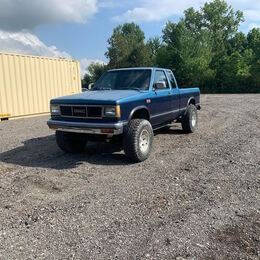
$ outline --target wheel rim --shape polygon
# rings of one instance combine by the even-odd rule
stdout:
[[[191,121],[192,127],[195,127],[196,126],[197,116],[196,118],[196,114],[194,111],[192,114]]]
[[[146,153],[148,150],[150,142],[150,136],[148,130],[144,129],[141,133],[140,135],[139,142],[139,146],[140,150],[142,153]]]

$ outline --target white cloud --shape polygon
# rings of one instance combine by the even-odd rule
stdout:
[[[43,24],[64,23],[83,23],[87,21],[91,16],[97,12],[97,0],[0,0],[0,29],[8,31],[19,31],[23,29],[31,30],[36,27]]]
[[[206,0],[187,0],[183,1],[177,0],[141,0],[135,2],[138,3],[135,8],[129,10],[124,13],[113,18],[115,20],[120,22],[127,21],[142,22],[146,22],[161,21],[177,15],[182,15],[184,10],[190,7],[197,9],[205,4]],[[250,23],[255,23],[259,24],[260,20],[260,0],[227,0],[227,2],[233,6],[235,10],[239,10],[243,11],[247,22]]]
[[[8,32],[0,30],[0,51],[12,53],[27,54],[32,55],[52,57],[58,57],[71,58],[71,55],[66,52],[58,50],[55,46],[48,46],[41,41],[37,36],[28,31],[24,30],[20,32]],[[80,60],[81,74],[82,78],[87,71],[88,67],[91,63],[98,63],[105,64],[105,62],[101,60],[95,59],[90,59],[84,58]]]
[[[28,31],[24,30],[20,32],[8,32],[0,30],[0,51],[12,53],[25,54],[41,56],[54,57],[58,57],[71,58],[71,55],[66,52],[58,50],[55,46],[48,46],[41,41],[37,36]],[[88,67],[91,63],[98,63],[105,64],[105,62],[101,60],[95,59],[90,59],[84,58],[80,60],[81,76],[82,78],[87,71]]]
[[[122,6],[123,3],[119,1],[111,0],[100,0],[98,3],[98,8],[114,8]]]
[[[67,53],[62,51],[60,51],[54,46],[48,46],[43,43],[37,36],[28,31],[22,30],[24,31],[16,32],[8,32],[0,30],[0,51],[10,52],[15,53],[19,53],[35,55],[43,56],[58,57],[69,57],[71,56]]]
[[[252,30],[254,28],[260,28],[260,23],[258,24],[254,23],[250,23],[252,24],[249,24],[248,28],[250,29],[248,30]]]
[[[260,7],[259,10],[251,10],[249,9],[244,11],[244,15],[248,18],[248,20],[256,21],[260,21]]]
[[[143,21],[147,22],[158,21],[163,20],[175,15],[181,15],[184,10],[192,6],[197,8],[203,4],[206,0],[195,0],[197,1],[191,0],[182,1],[168,0],[140,0],[141,4],[133,9],[126,12],[122,15],[113,18],[119,21],[127,20],[125,21],[133,21],[138,22]]]
[[[98,4],[98,0],[19,0],[0,0],[0,51],[9,52],[51,57],[60,57],[71,58],[70,54],[64,51],[59,50],[56,46],[49,46],[44,43],[33,33],[33,29],[39,25],[61,23],[84,23],[93,15],[97,12],[98,8],[107,7],[112,4],[112,0],[101,0]],[[103,62],[99,60],[82,59],[80,62],[82,74],[82,76],[91,62]]]
[[[81,74],[82,78],[88,71],[88,68],[90,64],[94,63],[107,64],[104,61],[96,59],[97,60],[93,59],[90,59],[84,58],[80,60]]]

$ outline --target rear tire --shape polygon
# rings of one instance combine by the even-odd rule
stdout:
[[[81,134],[76,133],[72,133],[60,131],[56,131],[56,142],[60,149],[67,153],[81,153],[84,151],[87,141],[86,137]]]
[[[153,130],[151,125],[149,121],[142,119],[134,119],[129,122],[124,135],[123,146],[124,144],[124,151],[126,155],[131,161],[136,162],[141,162],[147,159],[149,156],[151,152],[153,139]]]
[[[198,126],[198,116],[197,109],[194,105],[190,104],[187,109],[184,115],[181,120],[182,127],[184,132],[187,133],[191,133],[195,132]]]

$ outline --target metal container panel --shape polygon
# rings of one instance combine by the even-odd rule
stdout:
[[[49,105],[50,99],[57,97],[81,92],[80,66],[78,61],[60,58],[51,58],[26,55],[4,53],[0,53],[0,119],[21,117],[49,113]]]

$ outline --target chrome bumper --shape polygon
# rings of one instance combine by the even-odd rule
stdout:
[[[123,133],[123,127],[128,123],[124,122],[112,123],[107,124],[101,123],[88,123],[74,122],[60,121],[52,120],[48,120],[47,123],[50,129],[55,130],[67,132],[82,133],[90,134],[107,135],[118,135]]]

